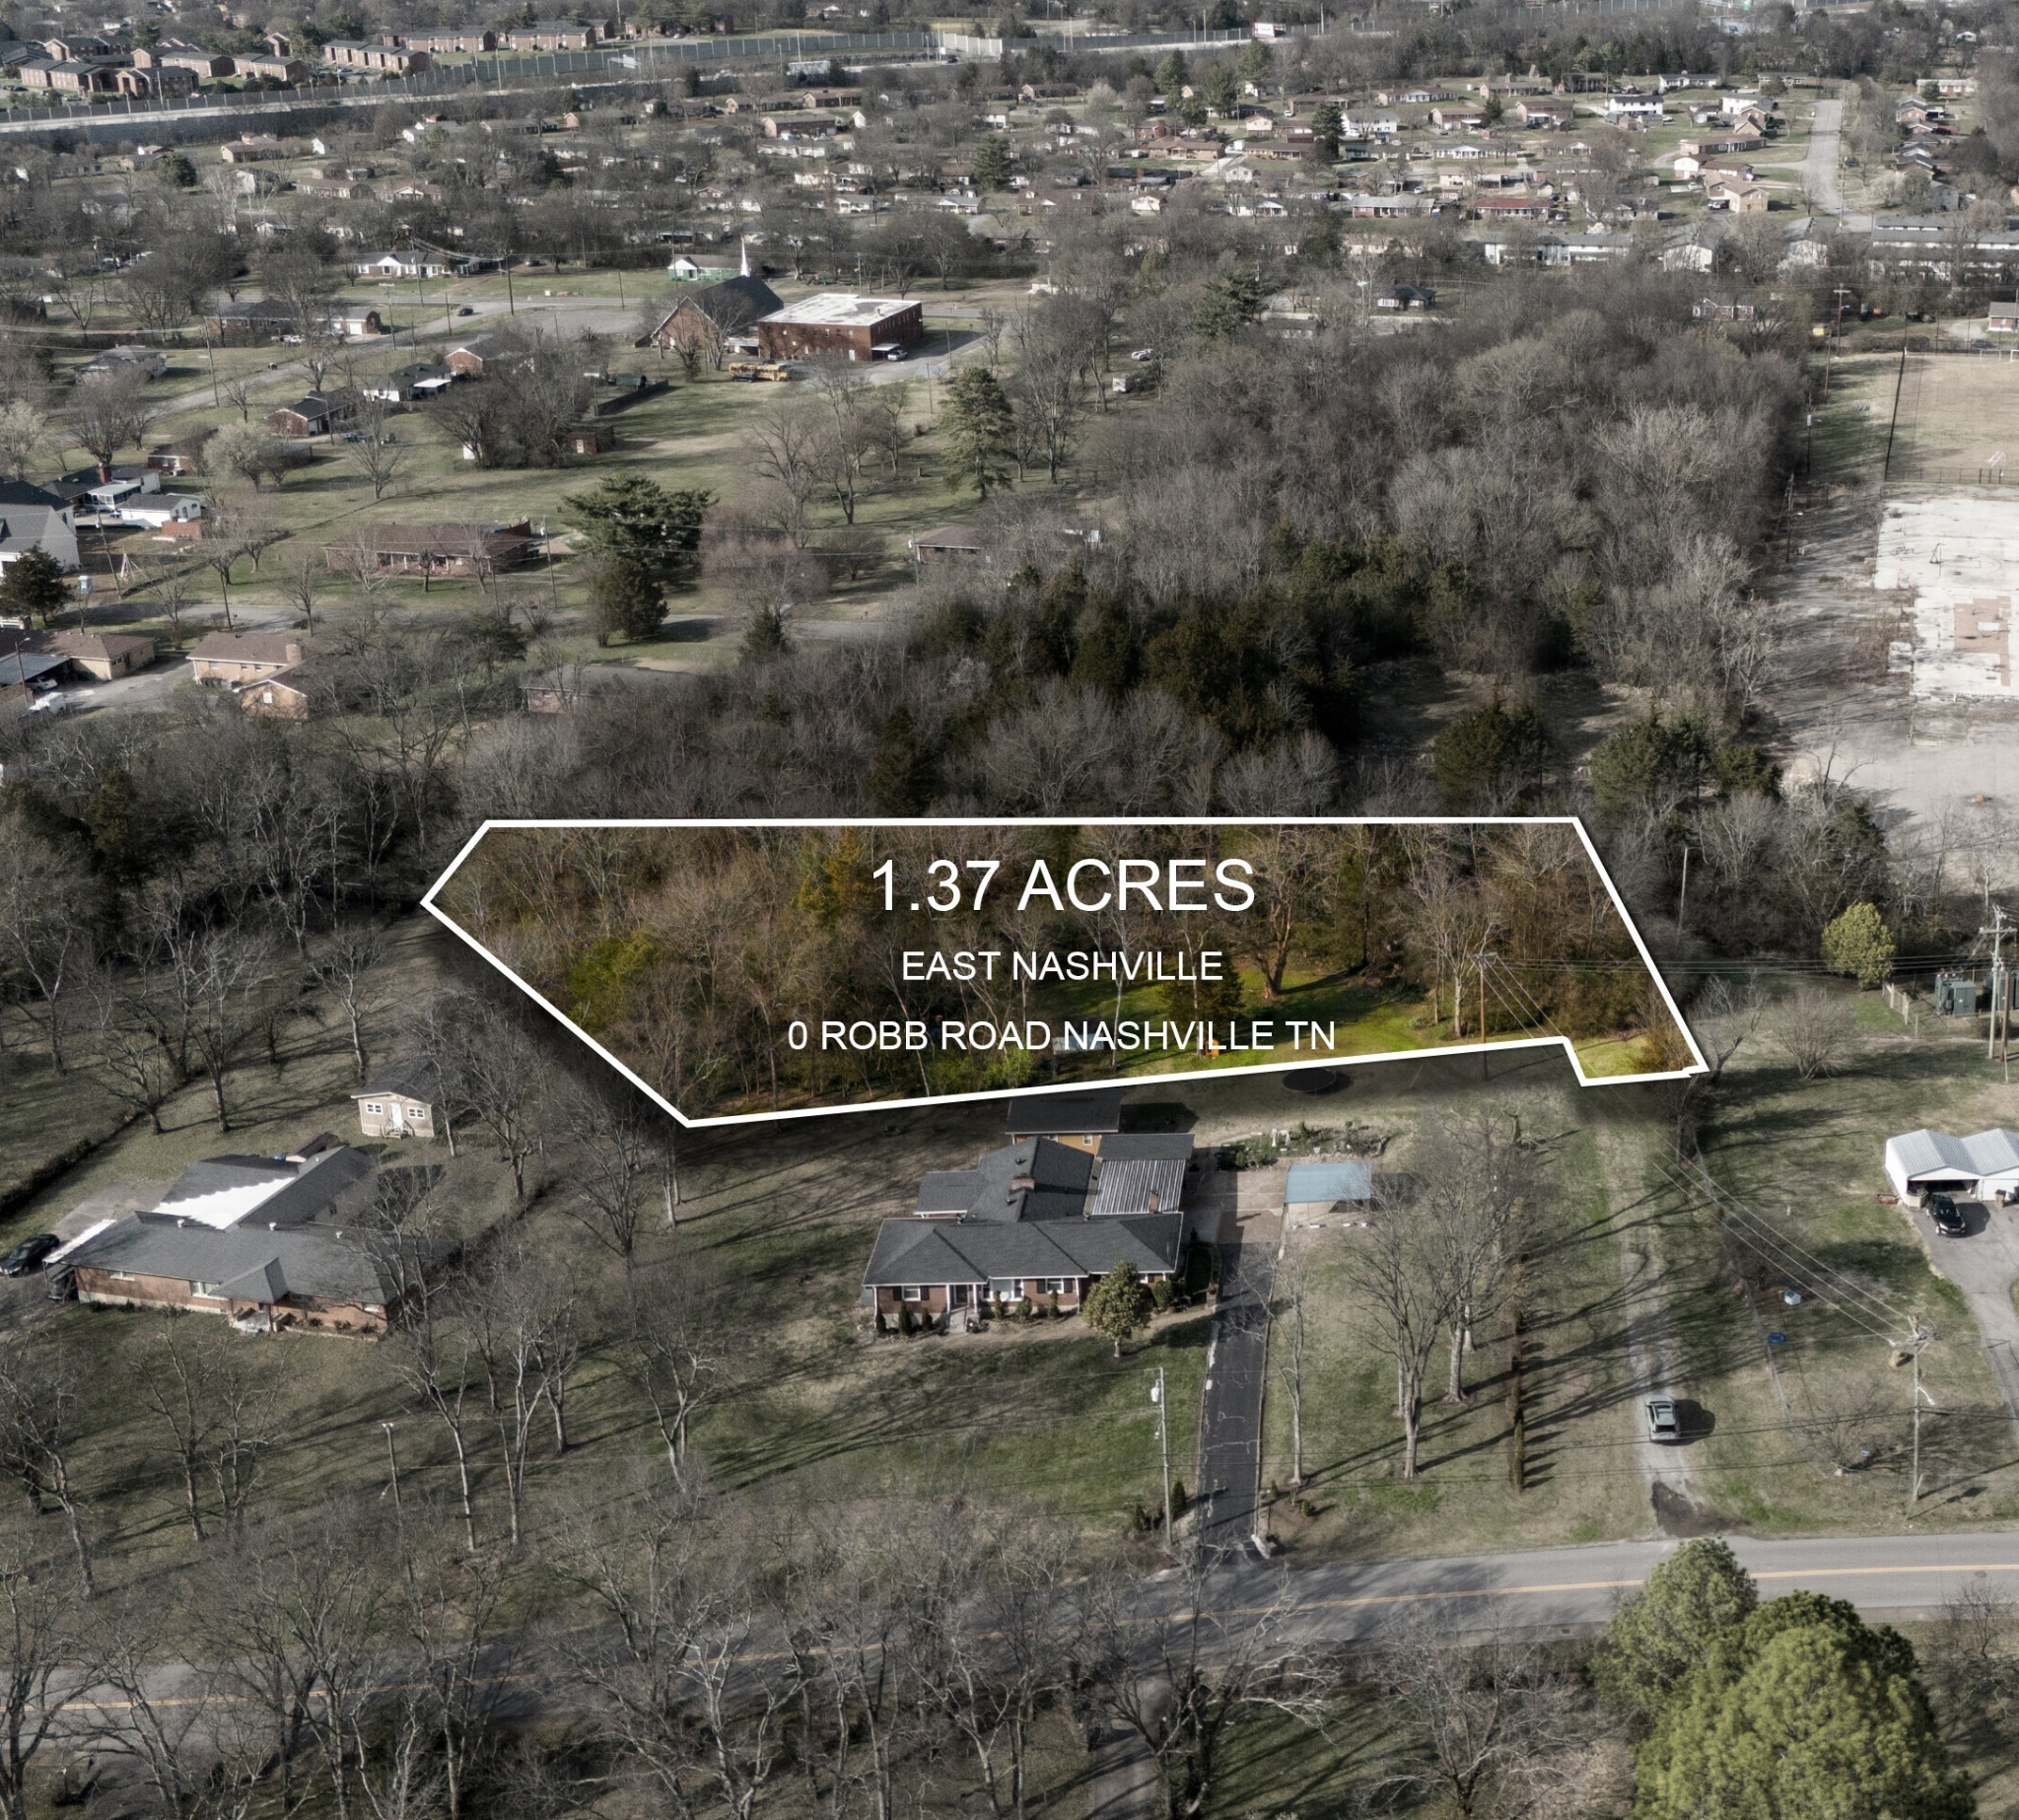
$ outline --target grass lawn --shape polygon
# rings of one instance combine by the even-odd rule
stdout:
[[[1562,1056],[1539,1054],[1497,1059],[1487,1080],[1474,1059],[1387,1067],[1357,1076],[1352,1116],[1400,1141],[1432,1110],[1496,1109],[1513,1115],[1551,1156],[1560,1192],[1552,1215],[1560,1239],[1531,1268],[1527,1299],[1527,1490],[1516,1494],[1509,1483],[1506,1331],[1497,1320],[1466,1366],[1471,1399],[1465,1406],[1426,1405],[1418,1481],[1400,1481],[1401,1429],[1393,1415],[1394,1369],[1345,1278],[1344,1259],[1358,1229],[1344,1218],[1298,1233],[1311,1269],[1311,1363],[1304,1395],[1306,1515],[1284,1498],[1271,1525],[1295,1553],[1437,1554],[1599,1539],[1647,1531],[1652,1517],[1630,1448],[1622,1297],[1614,1222],[1587,1120],[1591,1108]],[[1272,1383],[1266,1414],[1265,1483],[1287,1484],[1290,1474],[1288,1404],[1280,1380]],[[1441,1352],[1433,1373],[1433,1398],[1444,1382]]]
[[[1939,1412],[1922,1425],[1927,1491],[1912,1518],[1917,1526],[1967,1528],[2019,1519],[2019,1472],[2008,1425],[1961,1295],[1934,1272],[1905,1213],[1878,1203],[1884,1138],[1922,1124],[1966,1132],[1999,1122],[2009,1098],[1970,1039],[1939,1036],[1904,1043],[1897,1020],[1879,1016],[1884,1032],[1871,1036],[1846,1076],[1804,1085],[1785,1066],[1743,1050],[1703,1135],[1711,1175],[1801,1250],[1819,1256],[1877,1298],[1857,1319],[1814,1295],[1792,1309],[1778,1298],[1787,1272],[1764,1273],[1752,1297],[1740,1295],[1714,1229],[1701,1212],[1665,1214],[1676,1325],[1696,1352],[1688,1388],[1714,1412],[1715,1429],[1698,1447],[1704,1493],[1720,1509],[1764,1532],[1888,1530],[1907,1517],[1908,1373],[1891,1365],[1878,1305],[1919,1314],[1940,1336],[1923,1360],[1923,1378]],[[1840,1450],[1846,1435],[1876,1457],[1869,1469],[1840,1477],[1821,1455]],[[1784,1346],[1763,1346],[1765,1328],[1786,1334]]]
[[[89,1047],[73,1040],[70,1070],[59,1076],[52,1067],[45,1042],[17,1006],[0,1013],[0,1099],[8,1109],[0,1121],[0,1207],[12,1206],[26,1197],[32,1185],[81,1145],[107,1136],[126,1115],[126,1109],[93,1080]]]

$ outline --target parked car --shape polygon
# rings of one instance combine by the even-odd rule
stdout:
[[[44,1259],[63,1242],[53,1233],[40,1233],[20,1242],[0,1260],[0,1276],[16,1278],[40,1268]]]
[[[1648,1399],[1645,1406],[1648,1437],[1651,1441],[1662,1443],[1678,1442],[1684,1437],[1678,1405],[1674,1400],[1666,1397]]]
[[[52,691],[36,696],[31,703],[30,712],[61,713],[72,709],[75,704],[72,696]]]
[[[1967,1236],[1968,1224],[1953,1198],[1942,1193],[1929,1196],[1927,1207],[1930,1219],[1938,1234],[1945,1237]]]
[[[475,314],[473,307],[467,306],[463,306],[458,308],[455,314],[459,317],[466,317],[471,316]]]

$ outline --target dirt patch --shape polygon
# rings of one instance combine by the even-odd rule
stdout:
[[[1744,1523],[1728,1517],[1713,1506],[1693,1498],[1663,1481],[1656,1481],[1651,1490],[1651,1501],[1658,1528],[1665,1535],[1681,1539],[1727,1534],[1744,1530]]]

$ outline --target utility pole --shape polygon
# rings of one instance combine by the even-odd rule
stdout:
[[[398,1464],[396,1455],[395,1435],[396,1424],[389,1420],[381,1423],[386,1439],[390,1472],[390,1488],[395,1507],[396,1514],[403,1516]]]
[[[1166,1559],[1174,1558],[1174,1539],[1172,1531],[1171,1484],[1166,1392],[1164,1366],[1158,1365],[1150,1394],[1150,1402],[1157,1412],[1156,1425],[1160,1446],[1161,1464],[1163,1530]]]
[[[1681,882],[1679,893],[1677,920],[1677,929],[1679,936],[1683,930],[1687,901],[1687,890],[1690,851],[1686,843],[1683,848]]]
[[[1490,1075],[1490,1063],[1486,1046],[1488,1041],[1488,1028],[1486,1007],[1486,972],[1488,960],[1497,958],[1483,948],[1478,958],[1478,1029],[1482,1050],[1482,1080],[1488,1079]]]
[[[1987,1037],[1987,1059],[1995,1059],[1999,1054],[2000,1007],[2005,990],[2004,970],[2002,960],[2002,943],[2004,915],[2001,905],[1992,905],[1993,925],[1987,929],[1980,927],[1979,936],[1990,938],[1992,945],[1991,1015]]]
[[[1910,1513],[1917,1504],[1921,1488],[1920,1447],[1921,1412],[1923,1400],[1930,1409],[1937,1407],[1921,1385],[1920,1365],[1922,1350],[1937,1337],[1931,1330],[1923,1329],[1915,1316],[1911,1338],[1913,1374],[1912,1405],[1912,1471],[1909,1502]]]

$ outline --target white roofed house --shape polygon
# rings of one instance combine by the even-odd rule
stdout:
[[[2019,1198],[2019,1132],[1997,1127],[1963,1138],[1925,1128],[1889,1138],[1884,1149],[1887,1177],[1903,1200],[1918,1203],[1927,1195],[1939,1192],[2000,1204]]]

